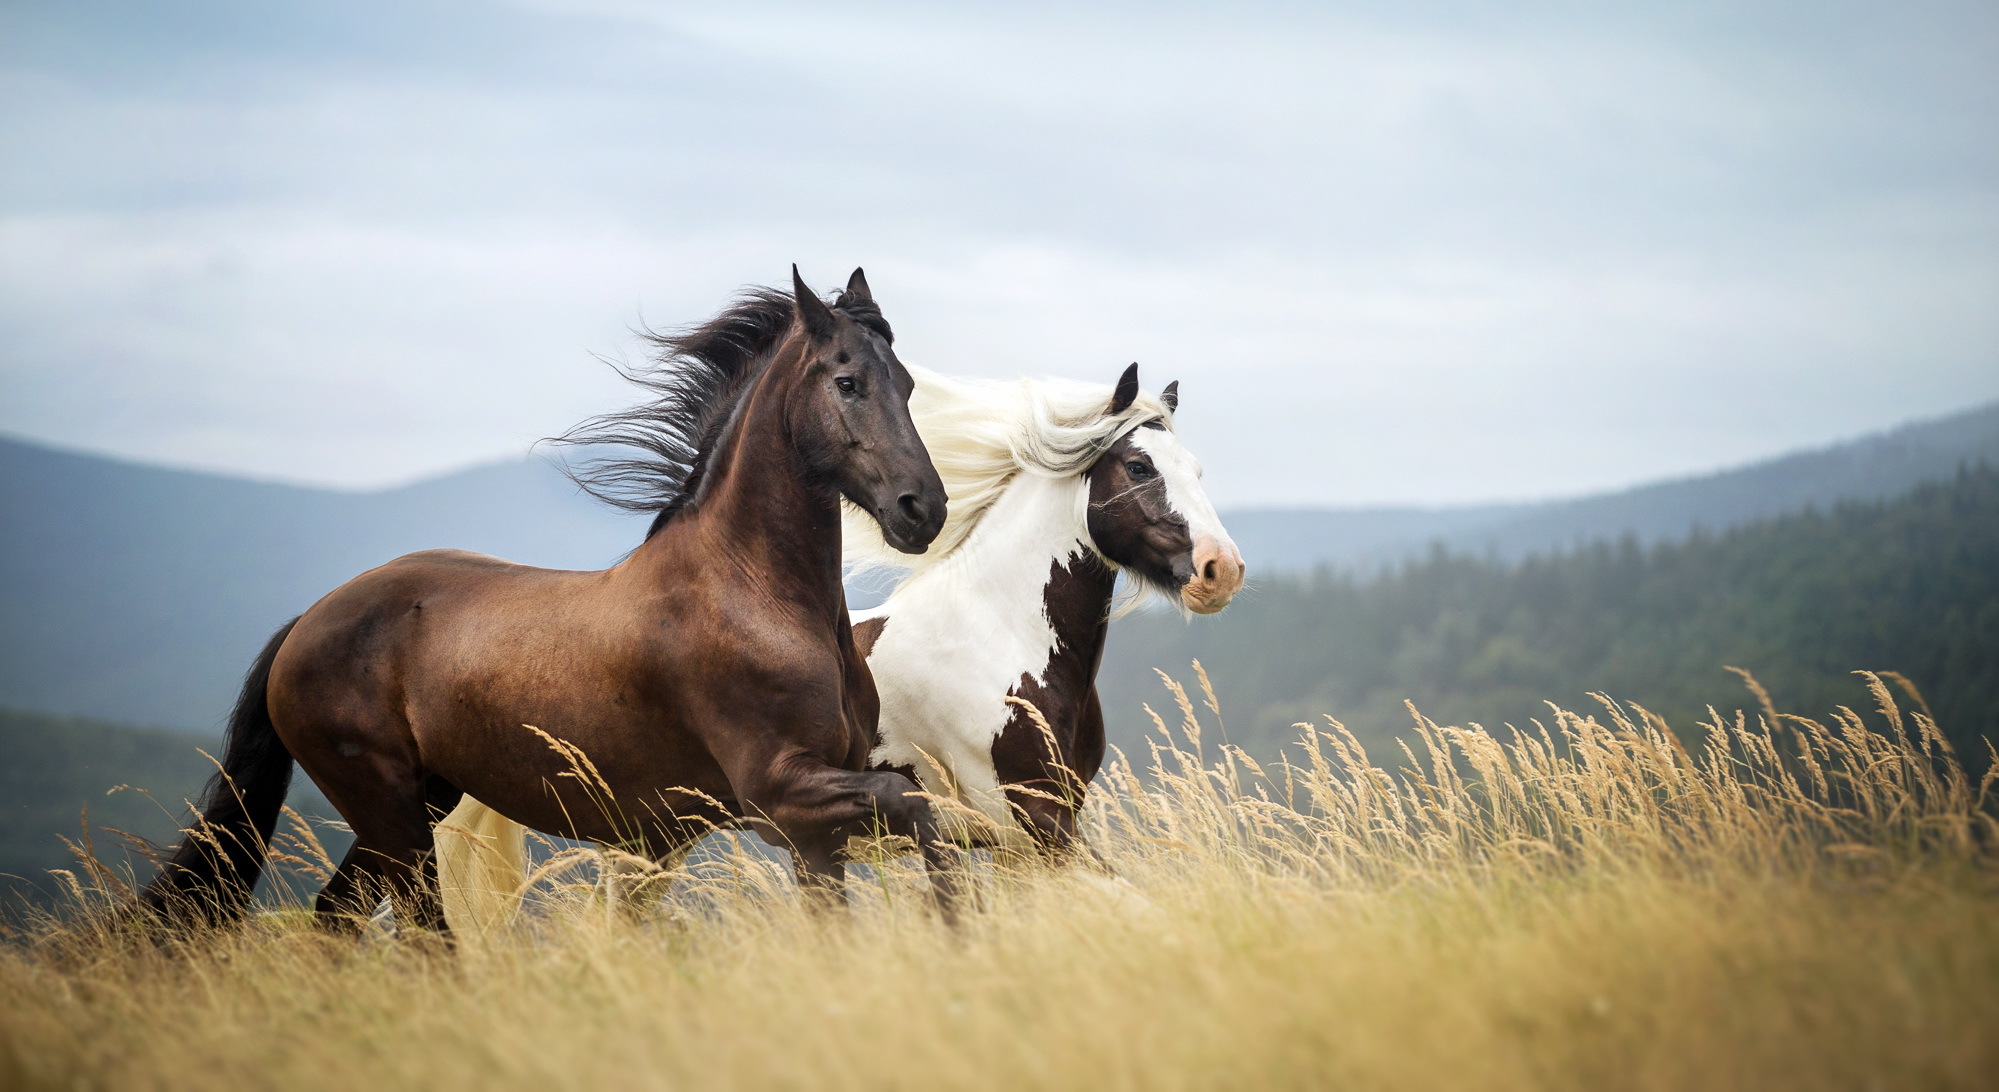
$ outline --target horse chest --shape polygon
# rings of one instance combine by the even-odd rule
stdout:
[[[1011,616],[967,606],[904,602],[885,611],[865,612],[858,620],[885,619],[868,660],[881,699],[880,742],[870,758],[875,764],[912,767],[928,791],[945,791],[952,782],[960,798],[1004,825],[1010,817],[994,768],[993,747],[1015,710],[1005,700],[1026,679],[1039,680],[1047,669],[1059,641],[1044,612],[1017,611]]]

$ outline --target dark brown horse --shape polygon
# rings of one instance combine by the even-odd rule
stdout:
[[[357,841],[317,900],[323,921],[349,921],[389,892],[416,925],[442,928],[432,863],[432,822],[468,792],[527,826],[663,857],[714,827],[747,823],[793,852],[801,885],[823,897],[838,894],[846,839],[878,831],[909,837],[924,850],[948,915],[953,891],[932,811],[905,776],[865,769],[879,709],[875,687],[851,639],[841,580],[841,497],[873,515],[889,544],[920,554],[945,521],[946,494],[907,412],[912,380],[891,349],[892,335],[858,270],[830,309],[792,271],[794,292],[756,291],[704,326],[662,341],[662,370],[642,379],[660,396],[650,407],[614,416],[587,438],[612,438],[647,449],[650,456],[613,465],[596,480],[650,488],[661,511],[645,543],[605,572],[545,571],[459,550],[415,553],[363,574],[329,594],[272,639],[252,669],[231,721],[223,771],[201,805],[201,823],[141,896],[155,910],[229,919],[247,907],[296,759],[352,826]]]

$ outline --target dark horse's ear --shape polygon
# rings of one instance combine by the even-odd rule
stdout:
[[[1106,416],[1114,416],[1123,412],[1132,405],[1138,394],[1138,365],[1135,361],[1124,371],[1116,386]]]
[[[845,288],[836,302],[835,306],[840,306],[852,301],[872,301],[872,296],[862,268],[856,267]]]
[[[833,333],[835,323],[832,311],[823,301],[806,286],[795,264],[792,268],[794,283],[795,304],[802,323],[814,341],[824,341]]]
[[[1178,380],[1169,383],[1162,391],[1160,397],[1162,402],[1170,413],[1177,412],[1178,402]]]

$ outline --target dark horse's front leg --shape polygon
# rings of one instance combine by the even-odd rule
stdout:
[[[922,852],[930,882],[933,903],[949,925],[957,923],[962,884],[958,855],[943,839],[932,807],[918,793],[917,784],[900,774],[886,771],[851,771],[823,765],[795,771],[772,787],[775,798],[757,808],[792,847],[799,883],[807,898],[823,906],[843,905],[845,867],[839,857],[849,838],[884,834],[909,838]]]

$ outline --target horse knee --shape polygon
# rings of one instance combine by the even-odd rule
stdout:
[[[838,856],[851,837],[888,835],[908,838],[922,854],[932,882],[932,896],[947,921],[955,922],[962,884],[954,851],[941,841],[935,812],[914,781],[891,771],[854,771],[827,769],[790,786],[791,792],[780,795],[769,818],[790,842],[808,899],[819,905],[836,901],[844,871]]]
[[[893,833],[911,837],[922,835],[926,838],[934,837],[937,823],[934,810],[928,800],[921,796],[919,785],[898,773],[884,772],[876,775],[883,783],[874,786],[874,807],[883,824]]]
[[[881,775],[844,770],[828,767],[798,776],[764,791],[761,804],[754,801],[751,810],[793,842],[844,839],[847,835],[868,833],[870,824],[905,821],[909,812],[898,798],[899,794],[877,783]],[[898,775],[885,775],[903,782]]]

